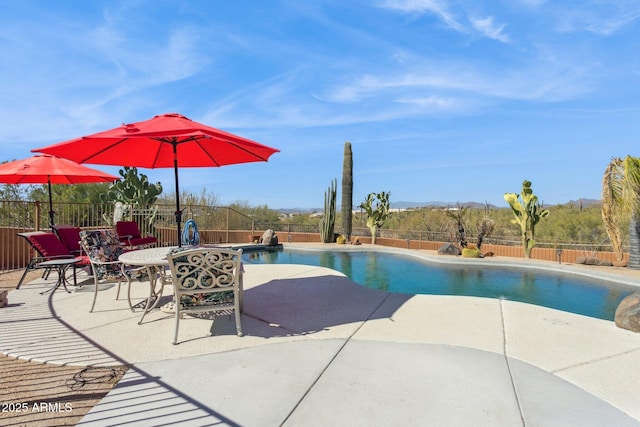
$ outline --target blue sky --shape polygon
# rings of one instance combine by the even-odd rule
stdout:
[[[640,4],[637,0],[595,1],[496,0],[491,2],[434,0],[138,1],[0,1],[0,161],[30,157],[30,149],[173,112],[280,149],[267,163],[180,170],[181,189],[199,193],[204,186],[224,205],[238,200],[273,208],[322,206],[326,189],[335,177],[340,188],[344,141],[352,142],[354,162],[354,206],[370,192],[391,191],[391,201],[489,202],[504,207],[504,192],[519,192],[524,178],[533,182],[533,190],[546,205],[582,198],[600,198],[602,173],[612,157],[640,156]],[[153,181],[161,181],[166,191],[174,190],[171,169],[139,169]],[[119,168],[95,166],[114,174]]]

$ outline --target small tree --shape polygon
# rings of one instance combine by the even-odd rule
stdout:
[[[535,245],[535,226],[541,219],[549,215],[549,211],[541,208],[537,197],[533,194],[530,181],[525,180],[522,184],[521,194],[511,193],[505,193],[504,198],[511,208],[515,217],[511,222],[520,226],[522,243],[524,250],[524,254],[526,258],[530,258],[531,251]],[[522,197],[522,203],[520,203],[519,197]]]
[[[0,200],[12,201],[15,200],[26,200],[35,187],[36,186],[26,186],[22,184],[4,184],[0,186]]]
[[[375,244],[377,232],[378,228],[382,227],[389,216],[390,203],[389,201],[390,193],[386,192],[379,193],[370,193],[365,200],[358,206],[365,211],[367,218],[366,223],[370,230],[372,238],[372,244]]]
[[[476,224],[478,231],[477,243],[477,247],[480,251],[482,243],[485,237],[489,237],[492,233],[494,228],[494,221],[487,217],[485,217],[478,220]]]
[[[493,232],[495,223],[489,216],[490,207],[486,202],[484,210],[484,216],[476,222],[476,227],[478,231],[477,245],[479,251],[485,237],[489,237]]]
[[[469,208],[461,206],[459,203],[456,208],[452,209],[448,208],[444,211],[447,217],[451,218],[453,221],[450,222],[448,227],[451,240],[452,240],[460,246],[460,249],[463,249],[467,247],[466,233],[464,219]]]
[[[640,239],[638,225],[638,218],[640,218],[640,158],[627,156],[623,159],[619,158],[613,158],[604,173],[602,189],[602,217],[606,232],[610,239],[616,258],[616,263],[622,263],[624,256],[621,233],[621,221],[626,218],[630,219],[629,230],[629,238],[630,242],[628,268],[640,268]]]
[[[32,186],[28,186],[16,184],[5,184],[0,186],[0,226],[18,227],[25,228],[29,228],[34,226],[34,220],[31,209],[29,207],[29,203],[16,203],[19,201],[26,200],[29,190]],[[16,201],[15,205],[8,203],[2,203],[2,201]]]

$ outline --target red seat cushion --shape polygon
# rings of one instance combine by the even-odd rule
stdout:
[[[76,258],[80,260],[75,264],[78,266],[89,266],[91,263],[89,258],[87,255],[83,255],[81,256]]]
[[[56,230],[60,239],[70,252],[75,253],[79,253],[81,249],[80,246],[80,234],[81,228],[77,227],[72,227],[68,228],[57,228]]]
[[[52,233],[48,233],[44,234],[40,234],[29,236],[29,240],[37,251],[44,257],[59,257],[65,255],[71,256],[70,252],[64,244]]]
[[[153,244],[157,242],[156,238],[152,236],[148,236],[142,237],[137,224],[135,221],[120,221],[116,223],[116,230],[119,240],[124,243],[128,245],[134,246],[147,245]]]
[[[130,241],[132,246],[146,245],[156,243],[157,241],[158,240],[154,237],[142,237],[138,238],[132,238]]]
[[[119,236],[129,236],[132,238],[138,238],[141,236],[141,232],[139,230],[137,223],[133,221],[119,221],[116,225],[116,231]]]

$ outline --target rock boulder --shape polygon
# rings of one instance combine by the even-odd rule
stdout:
[[[596,257],[592,257],[582,256],[581,257],[577,257],[575,262],[578,264],[592,265],[599,266],[612,266],[613,264],[611,261],[600,259]]]
[[[278,238],[276,234],[273,229],[267,229],[263,234],[259,242],[267,246],[274,246],[278,244]]]
[[[438,249],[438,254],[441,255],[461,255],[461,251],[460,250],[457,246],[452,243],[447,243],[443,245]]]
[[[614,319],[615,323],[618,327],[636,332],[640,332],[640,290],[639,292],[635,292],[629,295],[622,300],[616,310]]]

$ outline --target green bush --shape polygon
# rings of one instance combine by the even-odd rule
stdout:
[[[475,258],[480,258],[481,256],[480,251],[478,248],[474,247],[467,247],[462,249],[462,257]]]

